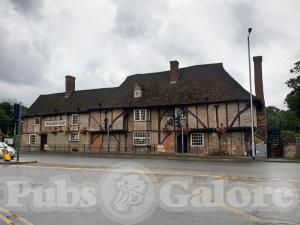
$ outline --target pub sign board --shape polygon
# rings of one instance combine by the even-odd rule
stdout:
[[[62,126],[66,126],[66,120],[53,120],[51,121],[45,121],[45,127],[53,127]]]

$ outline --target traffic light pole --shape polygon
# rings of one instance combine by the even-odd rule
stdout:
[[[17,154],[17,162],[19,162],[20,154],[21,137],[20,132],[21,134],[21,112],[19,116],[18,127],[18,137],[17,135],[18,139],[17,137],[18,141]]]
[[[182,140],[180,141],[182,141],[181,146],[182,144],[181,149],[181,153],[184,153],[184,142],[183,131],[183,127],[181,123],[181,136]]]

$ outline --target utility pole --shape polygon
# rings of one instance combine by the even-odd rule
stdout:
[[[249,73],[250,91],[250,108],[251,126],[251,133],[252,151],[252,156],[254,160],[255,158],[256,153],[255,150],[254,133],[254,126],[253,109],[252,91],[252,82],[251,69],[250,52],[250,34],[252,30],[252,28],[248,28],[248,35],[247,39],[248,45],[248,53],[249,69]]]

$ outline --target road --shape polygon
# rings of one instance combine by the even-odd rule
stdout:
[[[300,208],[299,204],[300,184],[300,163],[250,162],[214,162],[148,159],[106,158],[82,156],[63,154],[56,155],[48,154],[24,154],[20,158],[25,161],[38,160],[38,164],[8,165],[1,165],[0,214],[0,224],[36,224],[41,225],[98,224],[166,224],[170,225],[183,224],[189,225],[204,224],[232,225],[243,224],[300,224]],[[258,204],[257,195],[265,191],[263,198],[264,204]],[[292,203],[288,206],[278,205],[277,197],[282,196],[282,203]],[[17,195],[19,206],[14,203]],[[17,185],[8,182],[24,182]],[[68,200],[63,202],[65,192]],[[77,192],[81,195],[75,198]],[[238,187],[239,191],[234,192]]]

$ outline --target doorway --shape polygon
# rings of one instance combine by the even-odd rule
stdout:
[[[183,134],[183,138],[182,139],[182,134],[178,134],[177,137],[177,153],[185,153],[189,152],[187,150],[187,135],[185,134]],[[183,152],[182,149],[182,140],[183,142]]]
[[[40,147],[41,151],[42,151],[46,150],[44,148],[47,143],[47,134],[42,134],[44,135],[41,135]]]

